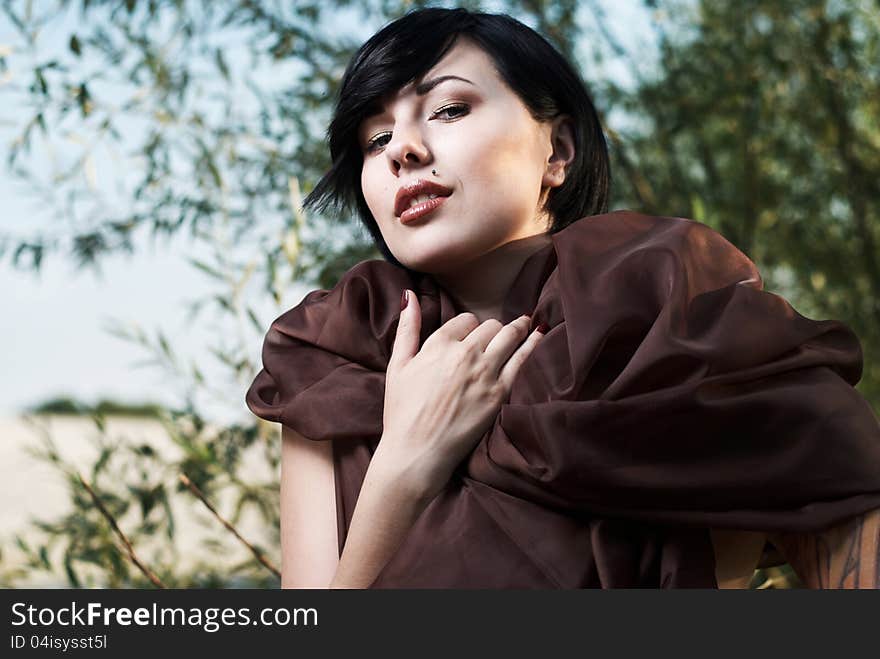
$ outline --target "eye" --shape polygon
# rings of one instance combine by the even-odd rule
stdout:
[[[385,132],[386,133],[381,133],[375,136],[368,141],[365,148],[366,152],[371,152],[375,150],[380,139],[386,137],[390,137],[391,133]]]
[[[448,105],[433,112],[430,116],[430,118],[440,117],[441,115],[446,114],[447,120],[453,120],[466,115],[470,110],[469,105],[462,103],[457,103]],[[380,133],[369,140],[365,147],[365,152],[370,153],[387,143],[380,144],[380,141],[385,138],[390,138],[391,132]],[[452,111],[456,112],[452,117],[448,113]]]
[[[446,106],[432,113],[431,117],[436,117],[444,113],[454,110],[458,110],[463,111],[458,114],[451,117],[453,119],[466,115],[469,111],[469,105],[461,103],[457,103]]]

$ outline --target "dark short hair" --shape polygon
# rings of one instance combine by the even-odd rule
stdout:
[[[331,167],[304,200],[304,208],[323,211],[331,205],[337,210],[349,211],[353,206],[385,259],[402,267],[390,251],[364,198],[360,185],[363,156],[358,139],[358,127],[376,102],[424,75],[450,50],[459,36],[470,38],[489,55],[502,79],[517,94],[536,121],[545,122],[561,114],[569,114],[573,119],[576,154],[562,185],[550,190],[545,207],[554,220],[548,232],[555,233],[579,218],[606,212],[611,178],[607,146],[597,113],[581,77],[563,55],[540,34],[508,15],[474,12],[464,9],[427,8],[410,12],[384,27],[361,46],[349,62],[341,83],[333,117],[327,132],[332,163]]]

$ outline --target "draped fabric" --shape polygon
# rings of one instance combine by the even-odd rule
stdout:
[[[862,374],[863,357],[858,337],[842,321],[806,319],[781,296],[765,291],[755,263],[717,232],[694,220],[618,211],[582,218],[557,233],[525,261],[504,301],[502,323],[530,313],[533,328],[544,321],[551,329],[521,367],[495,421],[440,494],[429,505],[371,587],[492,588],[715,587],[709,527],[766,531],[816,531],[880,506],[880,422],[855,386]],[[392,350],[403,288],[416,292],[422,311],[421,341],[461,311],[431,276],[372,259],[351,267],[331,290],[314,291],[272,323],[263,347],[263,367],[245,397],[255,415],[288,426],[313,441],[332,441],[341,552],[367,466],[382,433],[385,370]]]

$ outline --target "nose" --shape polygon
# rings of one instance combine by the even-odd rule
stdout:
[[[386,145],[385,154],[392,173],[398,175],[402,167],[419,167],[424,166],[429,162],[431,154],[421,137],[421,133],[414,127],[397,126],[392,134],[391,141]]]

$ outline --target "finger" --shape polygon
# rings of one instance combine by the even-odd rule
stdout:
[[[541,341],[544,336],[537,328],[531,332],[519,348],[511,356],[502,367],[498,377],[498,380],[504,389],[509,392],[512,386],[513,381],[522,365]]]
[[[434,334],[439,334],[443,337],[449,340],[461,341],[480,325],[475,313],[467,312],[456,315],[439,328]]]
[[[529,316],[523,315],[504,326],[487,343],[485,350],[485,357],[492,366],[493,371],[497,374],[518,347],[527,336],[530,320]]]
[[[465,337],[464,337],[461,342],[470,344],[478,348],[481,353],[485,351],[493,339],[501,332],[503,332],[506,326],[496,319],[491,318],[482,322]]]
[[[412,359],[418,353],[421,327],[421,313],[418,299],[413,291],[406,289],[403,293],[401,302],[402,306],[405,300],[406,306],[401,310],[391,355],[388,365],[388,370],[392,370]]]

